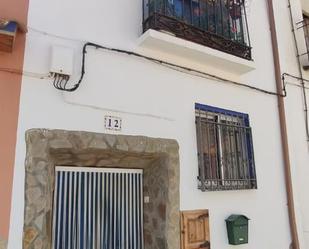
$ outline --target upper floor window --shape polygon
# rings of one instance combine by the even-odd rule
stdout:
[[[304,27],[305,38],[306,40],[307,50],[309,53],[309,18],[308,16],[304,16],[303,21],[304,19],[303,23]]]
[[[251,129],[249,123],[249,118],[247,114],[230,111],[200,104],[196,104],[196,125],[199,169],[199,187],[202,191],[211,190],[223,190],[252,189],[257,188],[252,139]]]
[[[244,2],[246,0],[144,0],[144,31],[151,29],[166,31],[173,34],[178,37],[207,46],[247,59],[251,59],[251,50],[249,38],[246,12]]]

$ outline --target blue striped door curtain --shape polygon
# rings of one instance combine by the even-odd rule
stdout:
[[[90,168],[62,167],[56,167],[55,176],[55,185],[53,209],[53,225],[52,248],[55,249],[144,249],[143,234],[143,179],[142,170],[133,170]]]

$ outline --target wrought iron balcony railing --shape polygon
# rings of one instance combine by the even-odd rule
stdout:
[[[308,70],[309,68],[309,17],[305,16],[304,15],[303,21],[302,21],[298,23],[298,29],[302,29],[304,31],[306,46],[305,51],[301,51],[300,57],[301,56],[305,56],[305,58],[304,65],[303,65],[305,70]]]
[[[170,33],[177,37],[223,51],[245,59],[251,60],[251,49],[248,28],[246,10],[244,0],[144,0],[143,9],[143,28],[144,32],[149,29],[153,29]]]

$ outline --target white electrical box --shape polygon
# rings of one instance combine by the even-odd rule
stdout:
[[[50,72],[52,73],[56,73],[64,75],[69,75],[70,77],[73,73],[74,57],[74,49],[66,47],[60,46],[53,46],[51,50],[51,61]]]

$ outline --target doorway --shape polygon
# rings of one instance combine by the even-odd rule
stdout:
[[[103,134],[84,131],[50,130],[45,129],[32,129],[26,132],[26,144],[27,148],[25,164],[25,206],[23,247],[29,249],[37,249],[54,248],[53,236],[54,214],[58,211],[54,207],[55,182],[59,180],[55,166],[60,165],[75,169],[79,172],[84,172],[87,168],[101,170],[117,168],[130,170],[135,167],[143,171],[143,194],[147,200],[140,212],[144,214],[142,220],[143,224],[144,248],[149,249],[176,249],[180,247],[179,210],[179,161],[178,144],[175,140],[137,136]],[[77,178],[72,177],[73,174],[62,173],[60,180],[68,178],[67,187],[70,191],[70,181],[77,182]],[[63,199],[66,195],[65,200],[70,197],[69,191],[63,191]],[[83,248],[84,242],[79,240],[76,249]],[[63,212],[63,217],[71,222],[72,214],[67,216]],[[67,249],[65,239],[58,247]],[[75,230],[70,227],[66,232],[71,233]],[[62,230],[61,236],[69,236]],[[91,223],[88,229],[96,225]],[[98,245],[102,244],[102,237]],[[72,209],[69,203],[68,209]],[[119,242],[113,244],[119,246]],[[117,240],[118,236],[111,241]],[[89,236],[84,239],[88,240]],[[95,177],[93,181],[97,181]],[[83,230],[83,234],[87,232]]]
[[[124,249],[128,248],[133,249],[144,249],[143,232],[143,170],[139,169],[99,168],[85,167],[55,167],[55,180],[53,212],[53,230],[52,249]]]

